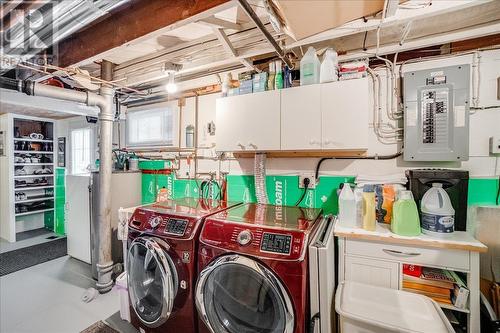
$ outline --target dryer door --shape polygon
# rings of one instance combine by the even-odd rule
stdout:
[[[172,260],[167,252],[169,248],[168,244],[162,240],[148,237],[139,237],[132,242],[129,248],[128,261],[128,286],[131,304],[135,312],[142,323],[150,327],[157,327],[164,323],[170,316],[177,291],[178,280],[176,271]]]
[[[289,296],[283,285],[273,273],[261,264],[247,257],[232,254],[223,256],[215,260],[201,272],[196,289],[196,304],[200,314],[206,325],[213,333],[248,333],[252,332],[273,333],[292,333],[294,328],[294,318],[292,304]]]

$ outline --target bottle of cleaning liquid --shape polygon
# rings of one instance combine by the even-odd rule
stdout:
[[[320,71],[320,83],[330,82],[338,80],[338,55],[336,51],[331,48],[328,48],[325,53],[321,64]]]
[[[354,192],[355,205],[356,209],[356,225],[358,226],[362,226],[363,222],[363,188],[358,186],[356,186],[353,192]]]
[[[356,204],[354,194],[349,183],[344,183],[341,191],[339,197],[339,217],[343,225],[352,226],[357,226],[356,219]]]
[[[275,89],[277,90],[279,89],[283,89],[284,84],[283,79],[282,65],[282,61],[281,60],[277,60],[275,63],[275,73],[276,71],[275,78]]]
[[[267,90],[274,90],[275,88],[275,62],[273,61],[272,60],[269,64],[269,69],[267,85]]]
[[[418,236],[421,232],[420,228],[420,224],[417,206],[415,202],[411,191],[405,190],[401,190],[398,195],[398,199],[396,201],[393,206],[392,217],[391,229],[393,233],[404,236]]]
[[[363,188],[363,229],[370,231],[376,231],[376,213],[375,194],[373,185],[364,185]]]
[[[316,50],[312,47],[309,47],[305,55],[301,60],[300,65],[300,85],[306,85],[319,83],[320,69],[321,65],[319,59],[316,54]]]
[[[454,232],[454,221],[455,211],[451,203],[449,196],[443,188],[441,183],[433,183],[431,188],[423,195],[421,202],[421,221],[422,233],[434,236],[440,236],[450,234]]]

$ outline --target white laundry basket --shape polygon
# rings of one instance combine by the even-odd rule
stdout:
[[[124,320],[131,322],[130,313],[129,298],[128,291],[127,278],[127,274],[128,273],[124,272],[117,277],[115,287],[119,293],[120,297],[120,317]]]
[[[341,333],[391,333],[395,332],[406,333],[453,333],[454,331],[443,312],[436,302],[425,296],[402,291],[348,281],[341,282],[337,289],[335,303],[336,311],[340,316]]]

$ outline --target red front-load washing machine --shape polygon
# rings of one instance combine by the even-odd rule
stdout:
[[[129,222],[129,232],[127,265],[129,297],[133,311],[131,311],[132,323],[140,332],[162,332],[189,333],[197,331],[196,312],[194,306],[194,288],[197,270],[196,263],[197,245],[200,229],[205,218],[234,205],[222,201],[202,200],[189,198],[179,200],[162,202],[140,207],[136,209]]]
[[[284,207],[254,204],[244,204],[221,212],[206,219],[201,232],[198,257],[199,277],[196,286],[196,304],[199,316],[199,332],[224,333],[305,333],[309,320],[308,246],[322,219],[321,210],[295,207]]]

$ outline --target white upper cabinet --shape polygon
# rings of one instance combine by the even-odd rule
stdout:
[[[289,151],[340,150],[362,150],[367,149],[368,143],[369,120],[368,115],[371,109],[371,95],[367,78],[321,84],[317,84],[217,99],[216,116],[216,125],[217,137],[216,148],[220,151],[274,151],[278,150]]]
[[[280,137],[280,91],[267,91],[258,93],[222,98],[218,98],[216,106],[216,149],[219,151],[262,151],[281,150]]]
[[[311,85],[291,88],[281,90],[281,150],[314,150],[321,149],[321,120],[320,97],[320,84]]]
[[[368,113],[371,109],[369,85],[367,77],[362,79],[358,79],[334,82],[321,85],[321,107],[322,149],[350,149],[354,150],[363,149],[367,149],[368,143],[369,120]]]

